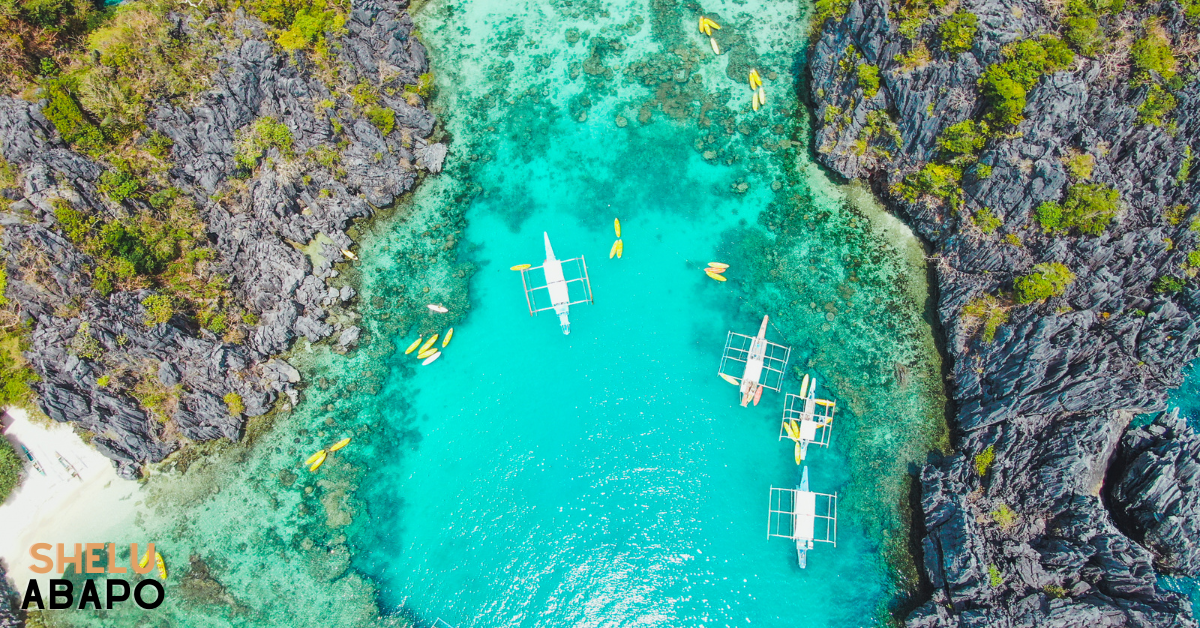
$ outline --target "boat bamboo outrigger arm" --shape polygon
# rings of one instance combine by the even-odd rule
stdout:
[[[742,407],[748,406],[752,400],[756,406],[764,388],[780,392],[783,382],[786,366],[790,358],[791,348],[767,341],[765,337],[769,321],[769,316],[764,316],[758,335],[754,337],[729,331],[718,372],[721,377],[739,386]],[[742,372],[737,374],[727,372],[727,368],[735,371],[740,363]]]
[[[816,398],[817,379],[805,374],[799,395],[791,394],[786,395],[780,430],[779,440],[789,439],[795,442],[795,462],[800,465],[806,456],[809,445],[827,447],[830,441],[834,414],[836,409],[836,402]]]
[[[801,483],[794,489],[770,488],[768,526],[768,539],[772,537],[786,538],[795,541],[799,568],[806,568],[808,552],[819,542],[829,543],[836,547],[837,522],[837,494],[823,494],[809,491],[807,466],[803,468]]]
[[[557,314],[563,334],[570,334],[569,306],[593,302],[593,296],[584,256],[559,261],[555,256],[548,235],[544,232],[546,259],[542,266],[520,270],[528,306],[531,316],[543,311],[552,310]],[[528,274],[541,270],[544,279],[542,285],[534,285],[533,278]],[[567,279],[564,268],[572,271],[572,278]],[[572,297],[572,289],[575,285],[579,288],[576,292],[576,297]],[[542,290],[545,290],[546,299],[539,299]],[[542,304],[548,300],[548,305]]]

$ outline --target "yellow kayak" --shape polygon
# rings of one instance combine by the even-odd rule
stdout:
[[[703,20],[710,29],[715,29],[720,30],[721,26],[714,21],[704,16]]]
[[[800,397],[805,399],[808,395],[808,389],[810,381],[810,376],[807,374],[805,374],[802,381],[802,385],[800,391]]]
[[[425,359],[422,363],[422,365],[428,365],[437,360],[442,354],[439,350],[432,355]]]
[[[619,239],[616,243],[616,254],[617,258],[621,258],[623,254],[623,241]]]
[[[792,430],[796,436],[797,439],[800,438],[801,432],[800,427],[794,419],[787,422],[791,425]]]
[[[422,360],[438,352],[438,349],[434,347],[421,351],[422,352],[418,353],[417,358]]]
[[[439,334],[433,334],[421,347],[419,352],[423,352],[427,350],[432,347],[439,337]]]
[[[148,565],[150,558],[150,551],[148,548],[145,555],[140,558],[139,563],[139,568],[144,568]]]
[[[619,239],[615,241],[610,249],[609,259],[613,259],[616,255],[617,250],[619,245],[621,241]]]
[[[789,438],[795,440],[798,438],[794,432],[789,421],[784,421],[783,424],[784,430],[788,437]]]
[[[801,445],[798,441],[795,445],[794,454],[796,464],[800,465],[803,461],[803,450]]]
[[[704,17],[702,15],[698,21],[698,30],[702,33],[707,35],[711,34],[708,28]]]
[[[621,227],[619,219],[614,219],[614,226],[615,234],[618,239],[621,237]]]
[[[718,43],[716,42],[714,38],[710,37],[710,44],[712,49],[715,54],[720,55],[721,53]]]
[[[352,260],[358,260],[357,256],[349,250],[344,249],[340,252],[346,257]]]
[[[827,407],[831,407],[835,406],[835,402],[828,400],[818,399],[814,401],[818,405]]]
[[[163,580],[166,580],[168,576],[167,568],[166,567],[165,562],[161,554],[156,552],[155,555],[155,559],[157,568],[160,575]]]
[[[765,106],[766,97],[764,88],[760,86],[757,91],[758,100],[761,106]]]
[[[756,89],[762,85],[761,77],[760,76],[756,69],[751,69],[749,73],[749,82],[752,89]]]
[[[454,328],[449,328],[446,335],[442,341],[441,345],[444,349],[449,343],[454,333]]]
[[[423,338],[419,337],[406,349],[405,354],[411,354],[422,342]]]
[[[728,264],[717,262],[709,262],[707,267],[714,268],[725,269],[730,268]]]
[[[752,95],[752,111],[758,111],[760,107],[759,105],[757,93]]]
[[[310,456],[304,463],[306,466],[311,465],[319,458],[326,454],[326,450],[322,449],[315,453]]]
[[[327,457],[327,452],[323,449],[318,455],[314,461],[309,465],[310,472],[315,472],[323,463]]]
[[[706,271],[706,275],[710,278],[719,282],[725,282],[727,279],[722,275],[714,273],[710,271]]]
[[[521,264],[510,267],[510,270],[514,271],[518,271],[525,270],[531,267],[531,264]]]
[[[719,373],[720,377],[726,381],[734,385],[739,385],[740,382],[735,378],[729,375],[723,373]]]
[[[331,452],[339,450],[345,447],[350,442],[351,438],[347,437],[339,441],[330,447],[329,450]]]

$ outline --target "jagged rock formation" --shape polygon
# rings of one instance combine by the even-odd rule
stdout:
[[[1200,438],[1176,412],[1162,413],[1151,424],[1128,431],[1123,438],[1113,467],[1111,493],[1116,507],[1118,523],[1128,528],[1131,534],[1156,555],[1155,566],[1162,574],[1200,576],[1200,492],[1197,478],[1200,474]]]
[[[1194,82],[1175,90],[1174,127],[1140,123],[1138,109],[1150,87],[1135,86],[1123,64],[1078,56],[1070,68],[1043,76],[1030,91],[1020,126],[990,135],[976,157],[991,170],[967,169],[959,182],[961,206],[930,193],[903,194],[905,177],[944,157],[936,141],[948,127],[968,119],[982,120],[989,108],[977,82],[987,66],[1003,61],[1005,44],[1061,30],[1054,3],[970,1],[958,6],[978,16],[979,29],[969,50],[955,55],[940,50],[937,20],[927,19],[911,38],[900,33],[899,7],[884,0],[856,0],[842,16],[827,20],[810,50],[809,66],[817,158],[847,178],[865,178],[928,243],[936,257],[937,311],[952,364],[950,387],[957,410],[952,426],[959,453],[926,467],[921,475],[925,524],[924,561],[934,598],[909,615],[909,626],[1195,626],[1187,599],[1156,587],[1153,553],[1118,530],[1101,497],[1105,473],[1122,432],[1135,412],[1164,409],[1167,388],[1180,385],[1182,367],[1198,355],[1200,300],[1193,281],[1178,291],[1152,289],[1162,275],[1179,275],[1198,242],[1192,207],[1172,217],[1169,211],[1196,198],[1200,185],[1183,161],[1200,138],[1200,87]],[[1081,181],[1067,163],[1075,155],[1088,155],[1095,165],[1084,179],[1119,190],[1122,208],[1102,235],[1049,234],[1040,228],[1033,215],[1041,203],[1060,200],[1069,184]],[[1114,496],[1138,523],[1173,498],[1146,484],[1178,479],[1191,490],[1197,480],[1186,465],[1173,475],[1134,467]],[[1014,280],[1047,261],[1065,264],[1076,276],[1063,295],[1024,305],[1011,299]],[[1123,23],[1128,28],[1154,12],[1164,15],[1166,33],[1193,32],[1174,3],[1140,5]],[[1003,321],[990,341],[963,308],[984,295],[994,296]],[[1182,560],[1196,537],[1187,530],[1147,532],[1151,549]],[[867,98],[857,78],[856,62],[879,67],[879,92]],[[1162,458],[1167,451],[1131,434],[1126,450],[1142,447]],[[929,59],[908,55],[920,42],[929,47]],[[989,211],[999,224],[981,228]],[[1171,468],[1173,458],[1153,462]]]
[[[103,165],[69,148],[41,111],[45,103],[0,97],[0,152],[22,175],[22,188],[4,191],[14,201],[1,219],[9,278],[7,294],[32,326],[27,357],[41,380],[34,384],[42,409],[55,420],[78,422],[126,477],[137,477],[141,463],[163,460],[183,439],[239,438],[246,417],[267,413],[281,393],[296,399],[299,372],[285,361],[273,358],[301,336],[315,342],[336,334],[338,348],[353,347],[361,333],[346,310],[357,294],[350,285],[330,285],[353,242],[346,232],[352,224],[415,186],[421,170],[439,172],[446,146],[430,142],[436,121],[414,94],[401,94],[400,86],[415,84],[428,67],[423,46],[414,38],[406,2],[356,1],[335,47],[340,81],[377,86],[381,105],[394,111],[395,128],[386,136],[324,82],[304,55],[292,57],[272,42],[263,23],[239,13],[232,29],[240,39],[222,55],[211,88],[185,106],[162,101],[152,111],[146,125],[172,140],[170,182],[196,203],[214,253],[212,271],[227,278],[229,291],[257,320],[243,342],[226,341],[178,314],[165,323],[146,325],[145,291],[117,291],[106,298],[93,289],[90,271],[95,262],[60,233],[54,203],[64,201],[89,214],[118,219],[130,212],[97,192]],[[295,155],[340,144],[337,168],[305,162],[301,168],[275,147],[265,153],[269,163],[241,182],[235,151],[239,131],[265,116],[287,125]],[[128,390],[114,390],[97,381],[112,369],[149,372],[162,388],[177,391],[169,415],[156,420]],[[202,38],[206,25],[176,15],[177,29]],[[223,398],[238,393],[245,411],[233,415]],[[321,112],[321,102],[341,116],[338,124]]]
[[[13,589],[7,577],[5,567],[0,564],[0,628],[20,628],[24,626],[23,611],[19,610],[20,606],[19,593]]]

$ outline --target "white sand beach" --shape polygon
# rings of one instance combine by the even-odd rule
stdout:
[[[35,543],[97,543],[117,541],[118,531],[132,526],[140,491],[139,483],[119,478],[109,460],[81,440],[67,424],[54,424],[48,428],[30,421],[24,409],[7,408],[2,419],[4,435],[21,456],[25,456],[24,446],[44,470],[44,476],[30,463],[26,465],[26,474],[20,486],[0,507],[0,559],[6,564],[9,579],[22,590],[26,581],[36,576],[30,570],[29,547]],[[71,475],[68,465],[74,470],[78,477]]]

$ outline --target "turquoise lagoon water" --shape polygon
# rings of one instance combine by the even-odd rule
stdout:
[[[444,619],[456,626],[878,625],[914,591],[915,571],[907,551],[909,471],[932,448],[945,446],[940,366],[924,311],[926,295],[921,248],[861,190],[836,186],[809,160],[807,114],[794,98],[807,30],[808,5],[765,1],[708,2],[705,13],[722,23],[720,58],[695,31],[698,5],[651,1],[607,2],[584,0],[431,1],[418,8],[416,23],[431,51],[439,92],[433,101],[452,148],[446,171],[358,233],[363,261],[345,272],[358,280],[362,315],[335,314],[365,328],[363,347],[345,357],[301,342],[291,356],[311,381],[300,404],[252,425],[245,443],[208,445],[175,457],[149,480],[135,538],[157,539],[173,569],[168,601],[151,619],[163,626],[390,626]],[[767,391],[759,407],[739,408],[736,390],[715,375],[727,330],[754,334],[764,313],[773,317],[768,338],[794,347],[784,390],[796,392],[802,371],[819,376],[822,392],[840,401],[831,448],[809,453],[812,488],[840,495],[838,547],[820,546],[800,571],[791,543],[766,537],[769,487],[794,487],[801,472],[777,436],[783,395]],[[596,302],[571,308],[572,334],[564,336],[551,315],[529,317],[515,263],[541,263],[544,230],[561,258],[585,255]],[[439,361],[424,368],[401,349],[453,323],[455,338]],[[298,464],[311,452],[349,434],[354,440],[314,475]],[[138,625],[148,616],[71,614],[51,617],[73,625]],[[744,75],[754,65],[767,79],[768,105],[753,113]],[[726,284],[710,281],[700,270],[709,260],[731,263]],[[607,259],[617,216],[623,224],[624,259]],[[451,313],[434,315],[424,304],[444,303]]]

